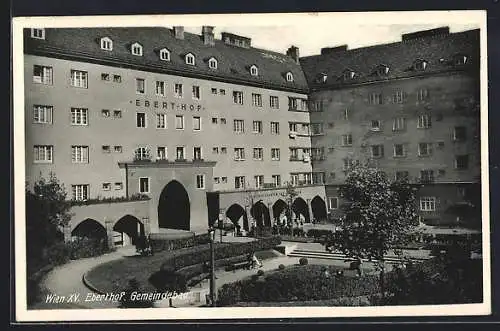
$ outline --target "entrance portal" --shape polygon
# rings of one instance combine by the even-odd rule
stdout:
[[[326,206],[324,201],[321,197],[317,196],[315,196],[311,201],[311,207],[313,215],[313,216],[316,220],[317,221],[322,221],[326,220],[327,216]]]
[[[176,229],[181,230],[190,230],[190,203],[188,194],[181,183],[175,180],[173,180],[166,185],[162,191],[159,199],[158,208],[158,224],[160,228]]]

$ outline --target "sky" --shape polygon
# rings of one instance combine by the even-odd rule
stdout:
[[[306,27],[298,25],[290,26],[215,26],[214,32],[216,39],[220,39],[220,32],[229,32],[251,38],[253,47],[265,49],[283,53],[292,45],[299,47],[300,57],[320,54],[321,47],[332,47],[347,44],[349,49],[400,41],[402,34],[423,30],[446,26],[450,26],[450,32],[458,32],[480,27],[475,24],[420,24],[362,25],[358,24],[350,26],[344,26],[339,29],[336,28],[324,29],[324,27]],[[201,27],[190,27],[186,26],[185,31],[197,34],[201,34]]]

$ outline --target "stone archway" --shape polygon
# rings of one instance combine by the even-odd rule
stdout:
[[[306,204],[305,200],[300,197],[297,197],[292,204],[292,211],[296,214],[298,219],[299,218],[301,214],[304,218],[306,223],[310,223],[310,217],[307,202]]]
[[[87,218],[78,224],[71,232],[71,237],[84,237],[96,239],[102,239],[107,238],[107,233],[106,229],[102,224],[95,220],[90,218]]]
[[[279,221],[279,218],[280,216],[283,212],[284,211],[286,212],[288,210],[288,206],[286,202],[281,199],[278,199],[273,205],[272,207],[273,215],[274,220]]]
[[[316,221],[323,221],[327,219],[327,213],[325,201],[319,196],[315,196],[311,201],[311,207],[313,215]]]
[[[145,234],[144,229],[144,224],[140,220],[135,217],[131,215],[125,215],[117,221],[113,227],[114,231],[123,235],[121,240],[123,244],[125,242],[129,240],[124,240],[124,234],[131,240],[131,244],[135,245],[137,243],[137,239]]]
[[[251,207],[250,212],[250,213],[255,220],[256,222],[256,226],[260,228],[264,227],[271,227],[271,222],[269,209],[262,201],[258,201]]]
[[[232,221],[235,226],[239,226],[243,225],[243,229],[246,231],[249,231],[249,227],[247,214],[245,210],[241,205],[237,204],[233,204],[228,208],[226,212],[226,216]],[[243,219],[243,224],[240,223],[241,219]]]
[[[188,194],[183,185],[179,182],[175,180],[171,180],[163,189],[160,195],[158,205],[158,222],[159,228],[163,228],[183,230],[190,230],[190,202]]]

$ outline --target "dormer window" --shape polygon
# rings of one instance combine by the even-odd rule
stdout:
[[[380,76],[384,76],[388,74],[389,72],[389,67],[385,65],[379,65],[376,70],[375,73]]]
[[[253,76],[258,76],[258,69],[256,65],[252,65],[250,68],[250,74]]]
[[[162,49],[161,49],[159,53],[160,59],[160,60],[165,61],[170,61],[170,51],[168,49],[164,48]]]
[[[210,69],[217,69],[218,65],[218,64],[217,60],[213,57],[209,59],[208,64]]]
[[[286,75],[286,81],[288,82],[292,82],[294,81],[293,74],[291,72],[287,72]]]
[[[328,76],[327,75],[326,73],[321,73],[317,75],[316,80],[317,83],[325,84],[327,81]]]
[[[428,64],[427,61],[423,60],[416,60],[413,65],[415,70],[417,70],[422,71],[426,69]]]
[[[42,28],[32,28],[31,31],[31,37],[37,39],[45,39],[45,30]]]
[[[112,51],[113,47],[113,43],[111,39],[107,37],[103,37],[105,38],[101,38],[100,43],[100,45],[101,49],[109,51]]]
[[[453,59],[453,64],[456,65],[465,65],[467,63],[468,57],[464,55],[456,55]]]
[[[195,57],[192,53],[188,53],[187,55],[186,53],[185,59],[185,63],[188,65],[193,65],[194,67],[195,63]]]
[[[133,43],[131,47],[131,53],[134,55],[138,56],[142,56],[143,54],[143,49],[142,45],[138,43]]]
[[[342,79],[345,81],[346,81],[354,79],[355,76],[355,72],[351,70],[345,70],[342,75]]]

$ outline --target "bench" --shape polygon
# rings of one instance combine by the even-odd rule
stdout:
[[[242,268],[247,268],[252,264],[246,260],[244,261],[242,261],[234,262],[228,265],[225,270],[227,271],[231,271],[235,272],[235,270]]]
[[[187,286],[191,287],[195,286],[199,284],[204,280],[210,277],[210,273],[202,273],[189,279]]]

